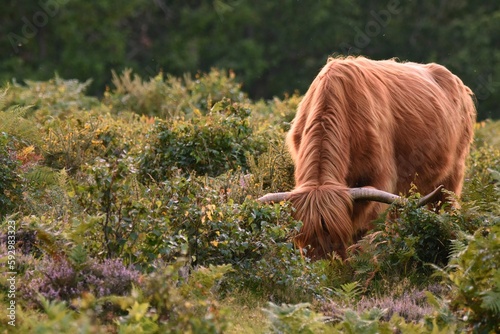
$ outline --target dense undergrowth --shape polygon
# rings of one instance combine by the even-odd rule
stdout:
[[[88,84],[57,78],[46,82],[32,82],[4,87],[0,105],[0,174],[1,268],[7,274],[0,276],[0,315],[2,332],[32,333],[265,333],[448,333],[468,331],[482,333],[499,331],[500,316],[500,161],[498,121],[477,124],[477,139],[471,152],[460,209],[450,209],[437,213],[415,206],[418,188],[410,195],[409,205],[389,208],[391,214],[376,221],[374,230],[352,247],[347,260],[332,259],[312,262],[301,257],[291,240],[302,224],[292,218],[290,204],[261,205],[254,199],[269,191],[290,190],[293,186],[293,165],[282,141],[301,97],[295,95],[269,101],[249,101],[232,75],[214,70],[207,74],[179,79],[160,75],[146,82],[128,72],[114,75],[114,85],[100,100],[84,95]]]

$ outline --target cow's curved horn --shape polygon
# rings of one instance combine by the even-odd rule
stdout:
[[[366,200],[380,202],[390,204],[397,202],[401,203],[405,203],[406,199],[403,197],[377,189],[376,188],[365,188],[350,188],[349,190],[351,197],[355,200]],[[417,207],[423,206],[433,201],[440,192],[444,185],[439,185],[435,190],[423,197],[418,200]]]
[[[258,197],[258,201],[265,203],[274,202],[280,202],[289,198],[291,194],[291,192],[279,192],[277,193],[269,193],[259,198]]]
[[[364,187],[360,188],[349,188],[349,192],[353,200],[366,200],[380,202],[390,204],[397,202],[403,203],[407,200],[403,197],[374,188]],[[278,202],[286,200],[291,196],[291,192],[280,192],[276,193],[269,193],[259,198],[258,201],[265,203],[274,202]],[[442,184],[433,191],[420,199],[416,206],[423,206],[433,201],[440,192],[443,187]]]
[[[419,199],[418,204],[418,206],[423,206],[427,204],[432,203],[441,192],[441,191],[444,187],[443,185],[439,185],[435,190],[423,197]]]
[[[349,192],[353,200],[363,200],[379,202],[384,203],[391,204],[395,202],[399,202],[404,203],[404,198],[400,196],[371,187],[362,187],[360,188],[349,188]]]

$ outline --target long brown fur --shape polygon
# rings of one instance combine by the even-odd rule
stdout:
[[[296,187],[293,191],[290,199],[295,209],[295,218],[303,222],[303,226],[295,241],[300,248],[311,246],[308,256],[315,258],[323,258],[335,251],[345,258],[347,248],[355,238],[371,228],[370,223],[386,207],[382,204],[364,201],[353,203],[348,193],[348,188],[370,186],[393,193],[407,193],[413,181],[421,193],[428,193],[441,184],[459,196],[462,189],[465,161],[473,135],[473,126],[476,114],[471,90],[463,84],[461,80],[442,66],[435,64],[400,63],[393,60],[375,61],[360,57],[330,58],[311,85],[300,104],[294,121],[287,137],[287,143],[296,167],[295,172]]]

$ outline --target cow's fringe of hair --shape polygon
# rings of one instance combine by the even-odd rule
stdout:
[[[352,200],[348,192],[348,188],[338,184],[327,185],[304,187],[299,187],[293,191],[290,200],[295,210],[295,217],[305,223],[299,234],[295,237],[295,242],[300,249],[306,249],[309,245],[307,256],[314,259],[319,259],[331,255],[334,251],[344,258],[346,256],[345,250],[352,242],[353,228],[351,218],[352,204]]]

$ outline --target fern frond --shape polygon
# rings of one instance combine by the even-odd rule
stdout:
[[[66,302],[62,301],[55,301],[57,300],[52,301],[46,298],[42,295],[40,293],[39,297],[39,301],[43,309],[47,315],[49,319],[53,320],[54,319],[61,318],[62,314],[64,317],[68,316],[72,314],[72,311],[68,309]]]
[[[8,85],[4,90],[0,90],[0,110],[3,110],[5,106],[5,103],[7,92],[9,88]]]
[[[0,111],[0,118],[2,121],[0,124],[0,132],[4,132],[14,137],[28,145],[33,145],[36,147],[40,147],[42,143],[40,134],[34,122],[31,121],[23,117],[32,106],[15,106],[6,111]]]
[[[325,322],[330,319],[319,313],[312,311],[309,303],[293,304],[287,304],[277,305],[269,302],[268,308],[263,309],[269,318],[272,332],[279,333],[327,333],[328,326]]]
[[[357,296],[361,294],[362,290],[362,288],[359,282],[358,281],[354,281],[352,282],[343,284],[338,288],[334,289],[334,293],[338,296],[345,302],[349,302],[356,298]]]
[[[496,182],[500,183],[500,171],[496,170],[492,168],[487,168],[488,171],[492,177]]]
[[[58,183],[61,188],[66,189],[68,185],[69,181],[68,180],[68,173],[67,169],[64,168],[60,170],[58,176]]]
[[[456,258],[460,256],[467,248],[467,244],[465,241],[461,240],[451,240],[450,249],[450,253],[449,257],[452,258]]]
[[[32,170],[25,174],[25,178],[31,183],[35,184],[39,186],[48,185],[53,185],[58,184],[58,173],[51,168],[46,166],[37,166]]]
[[[87,252],[83,246],[81,245],[76,245],[71,251],[68,256],[72,263],[77,267],[83,264],[87,261]]]
[[[490,310],[496,314],[500,314],[500,292],[491,290],[487,291],[483,294],[481,307]]]

